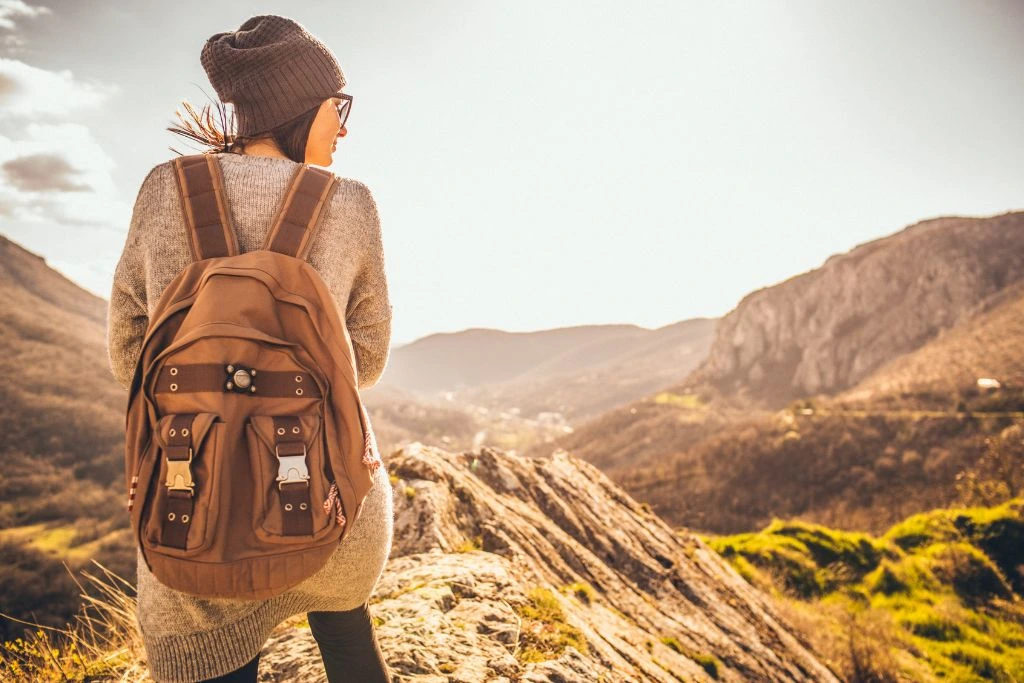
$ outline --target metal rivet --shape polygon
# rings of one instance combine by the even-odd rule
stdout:
[[[250,373],[244,369],[237,369],[232,376],[234,383],[241,388],[246,389],[251,385],[252,381]]]
[[[285,430],[282,426],[282,428],[278,428],[277,431],[278,434],[281,435],[285,434]]]
[[[169,514],[168,512],[168,519],[170,520],[174,520],[175,518],[175,514],[174,512],[170,512]]]
[[[186,428],[182,428],[181,432],[182,436],[186,436],[186,438],[189,434],[189,430]]]
[[[293,505],[290,503],[286,503],[284,507],[286,511],[290,511],[293,509]]]
[[[297,388],[295,392],[297,396],[298,395],[302,395],[303,391],[302,388]]]
[[[228,373],[233,373],[234,371],[234,366],[231,364],[230,364],[226,366],[226,369]]]
[[[172,367],[169,372],[170,372],[171,375],[176,375],[178,374],[178,370],[176,367]]]
[[[169,432],[169,435],[172,437],[176,435],[176,430],[173,428],[171,428]]]
[[[295,381],[297,382],[301,382],[302,380],[302,376],[300,375],[296,375],[295,377]]]
[[[170,390],[172,391],[176,391],[178,387],[179,386],[175,383],[171,383],[173,384],[170,384]]]
[[[300,509],[305,510],[308,508],[307,504],[303,502],[304,503],[300,503]]]
[[[257,374],[257,370],[255,369],[251,369],[250,372],[251,375],[254,376]]]
[[[188,523],[189,519],[189,515],[187,514],[183,514],[181,518],[182,523]]]
[[[230,381],[229,380],[226,384],[226,388],[230,391],[233,387],[234,386],[232,382]]]
[[[295,425],[292,429],[292,432],[296,434],[299,434],[301,430],[300,431],[300,427],[296,426]]]
[[[254,393],[256,392],[256,388],[255,386],[251,386],[250,389],[250,393]]]

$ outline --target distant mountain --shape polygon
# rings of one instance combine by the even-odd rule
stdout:
[[[557,413],[571,424],[680,381],[706,356],[717,319],[696,318],[650,330],[632,325],[597,325],[518,333],[474,328],[460,332],[431,335],[394,349],[380,385],[412,392],[428,402],[442,395],[449,404],[500,410],[517,410],[519,415],[532,418],[544,413]]]
[[[983,439],[1006,425],[1006,421],[969,419],[956,414],[957,407],[982,410],[998,408],[1024,410],[1019,391],[1024,351],[1024,212],[979,219],[952,218],[927,221],[827,260],[824,267],[749,295],[719,323],[709,358],[680,384],[591,419],[563,437],[527,450],[526,455],[541,455],[560,447],[595,464],[673,523],[728,533],[760,527],[776,515],[804,514],[817,521],[844,528],[879,529],[910,513],[947,503],[956,474],[978,460]],[[978,394],[977,377],[1001,378],[1005,385],[998,394]],[[844,409],[891,411],[874,417],[834,411]],[[814,398],[811,416],[799,412],[802,398]],[[921,410],[939,410],[938,416],[922,416]]]
[[[945,217],[921,221],[894,234],[862,244],[843,254],[832,255],[820,267],[748,294],[720,323],[706,359],[686,383],[707,383],[725,394],[745,395],[769,407],[779,407],[794,399],[819,393],[832,394],[855,385],[887,362],[921,347],[941,332],[972,316],[979,303],[1024,276],[1024,212],[1012,212],[985,218]]]

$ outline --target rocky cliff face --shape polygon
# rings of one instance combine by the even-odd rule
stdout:
[[[488,448],[455,454],[413,443],[386,458],[395,486],[396,526],[392,556],[371,603],[382,648],[399,680],[440,682],[503,681],[713,681],[836,681],[788,629],[765,596],[749,585],[697,537],[676,532],[643,508],[594,467],[561,451],[550,458],[527,458]],[[308,631],[285,623],[268,645],[261,666],[268,680],[320,680],[319,655]]]
[[[687,382],[706,381],[729,393],[747,394],[776,407],[794,398],[849,388],[889,360],[916,349],[972,312],[979,302],[1024,276],[1024,211],[983,218],[951,217],[922,221],[891,236],[865,243],[846,253],[830,257],[821,267],[748,295],[720,323],[708,357]]]

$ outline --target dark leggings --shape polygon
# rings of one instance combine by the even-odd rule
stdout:
[[[376,638],[376,634],[367,606],[364,602],[362,606],[346,611],[315,611],[306,613],[312,634],[319,647],[329,683],[390,683],[391,676]],[[254,659],[239,669],[219,677],[207,680],[201,683],[256,683],[260,653]]]

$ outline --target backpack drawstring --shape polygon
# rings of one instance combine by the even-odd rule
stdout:
[[[323,503],[323,508],[325,513],[330,514],[333,507],[335,515],[340,526],[344,527],[346,520],[340,500],[339,490],[336,482],[332,482],[327,498]]]

